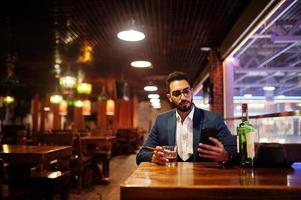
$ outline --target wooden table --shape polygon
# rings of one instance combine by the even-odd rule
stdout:
[[[219,168],[212,163],[188,163],[186,162],[178,163],[176,167],[161,166],[151,163],[144,162],[140,164],[136,171],[121,185],[121,200],[135,200],[139,199],[148,200],[154,199],[158,200],[162,199],[166,200],[171,199],[244,199],[301,199],[301,163],[296,164],[291,168],[256,168],[252,169],[242,168],[235,168],[227,169]]]
[[[83,143],[90,144],[95,144],[99,145],[104,144],[109,144],[115,141],[116,140],[116,136],[111,136],[91,135],[89,136],[81,136],[80,139]]]
[[[36,145],[8,145],[4,144],[6,145],[2,145],[2,149],[0,152],[0,156],[5,162],[9,163],[8,174],[9,179],[8,184],[10,188],[21,188],[25,187],[29,189],[33,194],[37,195],[38,200],[43,198],[41,197],[45,197],[45,199],[52,199],[55,191],[59,191],[61,195],[67,195],[69,186],[70,173],[64,172],[56,172],[50,173],[48,170],[51,162],[55,161],[59,162],[65,159],[69,161],[72,154],[72,146]],[[36,171],[32,171],[32,167],[36,167]],[[32,177],[35,177],[34,182]],[[51,175],[51,178],[47,178]],[[51,183],[54,181],[54,184]]]
[[[96,173],[98,173],[100,177],[97,177],[100,179],[95,181],[101,184],[108,184],[109,182],[109,161],[111,156],[112,144],[116,139],[116,136],[110,136],[94,135],[90,135],[88,136],[84,136],[80,137],[81,144],[87,148],[90,146],[90,154],[93,154],[97,157],[101,157],[102,165],[102,175],[99,171],[97,164],[95,165]]]
[[[0,158],[1,158],[6,162],[7,162],[11,164],[21,164],[38,165],[42,165],[47,164],[52,161],[67,157],[72,155],[72,146],[66,146],[40,145],[42,146],[36,145],[9,145],[6,144],[2,145],[2,151],[0,151]]]

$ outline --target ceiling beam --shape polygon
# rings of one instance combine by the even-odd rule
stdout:
[[[294,43],[286,45],[284,48],[277,50],[279,51],[274,52],[274,54],[266,59],[257,66],[257,68],[260,68],[267,64],[282,54],[290,49],[296,45],[296,43]]]
[[[281,91],[283,94],[288,92],[291,91],[301,88],[301,84],[292,84],[294,85],[286,89],[282,89]]]
[[[259,68],[236,68],[235,71],[236,74],[246,73],[253,72],[265,72],[269,73],[280,72],[301,72],[301,66],[291,67],[280,66],[278,67],[272,67],[257,69]]]
[[[270,1],[266,0],[258,1],[252,1],[250,5],[242,16],[239,20],[233,27],[226,37],[221,46],[221,53],[223,60],[227,57],[236,49],[245,43],[247,41],[244,41],[248,35],[249,35],[253,32],[256,27],[257,29],[259,24],[276,8],[285,1],[278,1],[274,0]],[[259,34],[264,34],[264,32],[288,10],[291,6],[297,2],[296,0],[286,9],[281,13],[269,24],[262,30],[261,30]],[[257,40],[254,38],[246,45],[241,49],[239,53],[240,55],[251,45]]]
[[[238,89],[245,88],[243,89],[250,88],[263,88],[265,85],[262,83],[243,83],[239,84],[236,84],[235,83],[234,88],[240,88]],[[275,87],[280,87],[284,85],[281,83],[273,83],[275,84],[271,84]],[[292,84],[294,83],[290,84],[286,84],[287,87],[292,87],[296,86],[296,84]],[[301,85],[298,85],[298,87],[301,87]]]
[[[276,51],[272,56],[268,57],[257,66],[256,66],[255,70],[257,67],[257,69],[261,68],[270,62],[274,59],[276,58],[288,50],[296,45],[296,43],[292,43],[287,45],[283,48]],[[248,77],[248,74],[246,74],[240,77],[240,78],[235,80],[235,83],[237,83],[244,79],[244,78]]]
[[[260,34],[264,34],[266,30],[267,31],[278,19],[280,19],[293,5],[298,1],[296,0],[293,2],[288,6],[280,13],[267,25],[258,33]],[[240,49],[240,50],[237,55],[237,57],[241,56],[256,40],[256,38],[255,38],[251,40],[247,45]],[[276,6],[279,4],[275,5]]]
[[[287,35],[285,36],[272,36],[272,41],[275,43],[293,43],[300,42],[301,40],[301,36],[297,35]]]

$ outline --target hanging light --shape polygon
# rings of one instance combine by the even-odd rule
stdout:
[[[115,103],[113,99],[108,99],[106,103],[106,115],[110,115],[110,116],[114,115],[115,111]]]
[[[83,107],[83,101],[81,100],[76,100],[74,103],[75,108],[76,107],[80,107],[78,108]]]
[[[208,52],[211,50],[211,47],[207,46],[202,46],[200,49],[201,51]]]
[[[160,99],[150,99],[150,102],[153,103],[160,103]]]
[[[138,60],[140,61],[135,61],[131,62],[130,66],[131,65],[133,67],[140,68],[144,68],[151,67],[151,62],[143,60]]]
[[[81,83],[79,84],[78,84],[77,88],[77,92],[80,94],[90,94],[92,91],[92,85],[89,83]]]
[[[143,40],[145,38],[145,34],[137,29],[136,24],[135,26],[135,21],[134,19],[130,19],[129,22],[129,27],[131,27],[127,30],[122,31],[117,34],[117,36],[119,39],[132,42],[139,41]]]
[[[161,108],[161,104],[152,104],[153,108],[156,109],[160,109]]]
[[[83,105],[82,114],[85,115],[91,115],[91,101],[87,99],[83,101]]]
[[[54,94],[50,96],[50,102],[54,104],[59,104],[63,99],[63,97],[59,94]]]
[[[159,97],[159,94],[148,94],[148,98],[151,99],[159,99],[160,95]]]
[[[157,86],[152,85],[148,85],[144,87],[144,90],[147,91],[157,91],[158,90]]]
[[[268,91],[274,91],[275,89],[275,87],[273,86],[267,86],[263,87],[263,90]]]
[[[49,112],[51,110],[50,107],[47,106],[42,109],[46,112]]]
[[[3,102],[6,104],[10,104],[14,103],[15,99],[13,96],[10,96],[8,95],[4,97]]]
[[[151,101],[151,106],[152,104],[153,108],[157,109],[161,108],[161,105],[160,100],[158,99],[150,99],[153,100],[158,100],[160,101]]]
[[[67,115],[67,112],[68,108],[67,110],[68,104],[67,106],[67,101],[63,100],[62,100],[59,105],[59,114],[65,116]]]
[[[67,106],[75,106],[75,102],[76,102],[73,98],[69,98],[68,100],[67,98]]]
[[[72,76],[66,75],[68,76],[60,77],[59,83],[61,87],[66,88],[74,88],[76,85],[76,78]]]
[[[133,42],[138,41],[140,41],[144,39],[145,38],[145,34],[142,32],[136,30],[130,29],[131,30],[122,31],[117,34],[117,37],[122,40],[127,41]]]

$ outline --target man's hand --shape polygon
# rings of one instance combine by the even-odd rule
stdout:
[[[167,160],[164,156],[163,149],[161,146],[156,146],[156,150],[153,153],[151,162],[162,165],[163,165],[167,164],[165,163],[168,162],[168,158]]]
[[[215,138],[211,137],[209,137],[209,140],[213,142],[215,145],[215,146],[199,143],[199,149],[198,147],[199,156],[205,158],[209,158],[217,162],[224,161],[228,161],[229,159],[229,153],[225,150],[223,145],[220,141]]]

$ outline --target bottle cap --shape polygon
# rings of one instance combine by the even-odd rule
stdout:
[[[248,109],[248,104],[244,103],[242,105],[242,111],[247,111]]]

